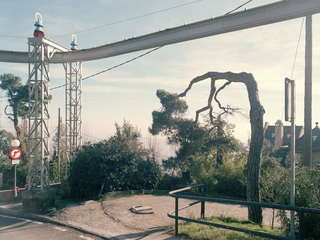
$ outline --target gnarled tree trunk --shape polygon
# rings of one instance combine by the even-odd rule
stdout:
[[[211,89],[208,100],[208,105],[202,108],[196,112],[196,120],[198,122],[199,114],[204,111],[209,110],[209,115],[212,122],[214,118],[212,102],[213,98],[217,103],[220,109],[222,109],[224,113],[230,112],[236,110],[229,107],[223,107],[217,98],[218,93],[233,82],[240,82],[245,84],[247,89],[250,105],[251,140],[247,166],[247,201],[260,202],[260,186],[259,184],[260,180],[261,158],[264,135],[263,126],[263,122],[264,108],[260,103],[257,84],[252,74],[241,72],[243,73],[237,73],[227,72],[223,73],[215,72],[209,72],[205,74],[194,78],[184,92],[178,95],[177,97],[181,97],[185,96],[195,83],[202,81],[208,78],[211,78]],[[248,206],[248,219],[260,224],[262,223],[262,211],[261,207]],[[217,90],[215,84],[217,80],[228,80],[225,84]]]

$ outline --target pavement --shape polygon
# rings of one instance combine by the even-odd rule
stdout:
[[[130,239],[153,240],[175,240],[180,238],[175,237],[172,230],[173,220],[166,216],[167,212],[163,212],[163,207],[171,209],[168,212],[175,208],[173,207],[174,199],[167,196],[140,195],[128,197],[110,197],[102,201],[81,201],[63,200],[58,197],[56,199],[56,207],[47,211],[35,213],[27,212],[22,211],[22,202],[9,203],[0,203],[0,214],[12,216],[50,223],[71,228],[100,237],[103,239],[110,239],[121,240]],[[146,204],[155,210],[152,214],[137,214],[130,210],[134,206],[141,206]],[[172,202],[171,206],[165,206],[166,202]],[[159,206],[159,201],[162,201],[161,207],[155,207],[155,204]]]
[[[177,237],[173,235],[174,219],[168,218],[167,213],[174,209],[175,199],[166,195],[122,195],[112,194],[99,201],[79,201],[63,200],[56,197],[56,208],[46,212],[32,213],[22,211],[22,203],[0,204],[0,214],[11,215],[30,219],[38,221],[47,222],[68,227],[106,239],[122,240],[129,239],[154,240],[168,240],[187,239],[184,237]],[[226,205],[215,203],[206,203],[206,216],[219,216],[223,215],[245,219],[247,218],[247,208],[242,206],[234,205]],[[195,218],[200,217],[200,205],[196,205],[179,212],[179,216]],[[132,211],[132,207],[141,206],[148,208],[155,210],[150,214],[138,214]],[[272,210],[264,210],[264,224],[271,225],[272,219]],[[179,208],[189,204],[191,200],[179,199]]]

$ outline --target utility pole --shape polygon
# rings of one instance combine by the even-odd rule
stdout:
[[[57,149],[58,165],[58,178],[60,182],[60,160],[61,162],[60,155],[60,121],[61,123],[60,118],[60,108],[58,108],[58,129],[57,136],[58,134],[57,138],[58,136]]]
[[[303,165],[307,167],[312,167],[312,15],[306,15],[306,26],[305,61],[305,112],[304,123],[305,127],[304,142],[304,156]]]

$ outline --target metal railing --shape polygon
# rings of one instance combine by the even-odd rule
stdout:
[[[276,209],[280,209],[297,212],[299,216],[299,226],[298,239],[300,240],[304,239],[304,214],[309,213],[320,214],[320,209],[305,208],[299,207],[294,207],[286,205],[272,204],[245,201],[228,199],[219,198],[205,197],[204,192],[204,184],[196,185],[180,189],[169,192],[170,196],[175,198],[175,210],[168,213],[168,217],[175,219],[175,235],[179,235],[178,226],[179,220],[201,224],[230,230],[237,231],[268,238],[288,240],[292,238],[290,238],[271,234],[257,231],[220,224],[209,222],[203,220],[205,216],[205,202],[212,202],[224,204],[229,204],[247,206],[254,206],[258,207]],[[200,203],[201,205],[200,220],[179,216],[179,211],[186,208],[187,208]],[[197,188],[201,188],[202,196],[189,195],[180,193]],[[183,199],[196,200],[196,201],[189,204],[180,208],[179,207],[179,198]]]

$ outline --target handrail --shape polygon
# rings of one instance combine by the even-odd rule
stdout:
[[[320,209],[316,209],[300,207],[289,206],[287,205],[273,204],[254,202],[245,201],[229,199],[207,197],[201,196],[196,196],[181,194],[180,193],[196,188],[200,188],[204,189],[204,184],[200,184],[180,189],[169,192],[169,196],[174,197],[175,199],[175,210],[168,212],[168,217],[175,219],[175,235],[178,235],[178,220],[180,220],[202,224],[217,227],[246,233],[275,239],[292,239],[290,238],[284,237],[266,233],[225,225],[208,222],[202,220],[198,220],[179,216],[179,211],[181,210],[199,203],[201,203],[201,217],[203,220],[205,213],[205,202],[213,202],[225,204],[231,204],[249,206],[254,206],[266,208],[279,209],[295,211],[299,213],[299,239],[304,239],[304,213],[309,213],[320,214]],[[191,203],[186,206],[179,208],[179,198],[185,199],[196,200],[196,202]]]

